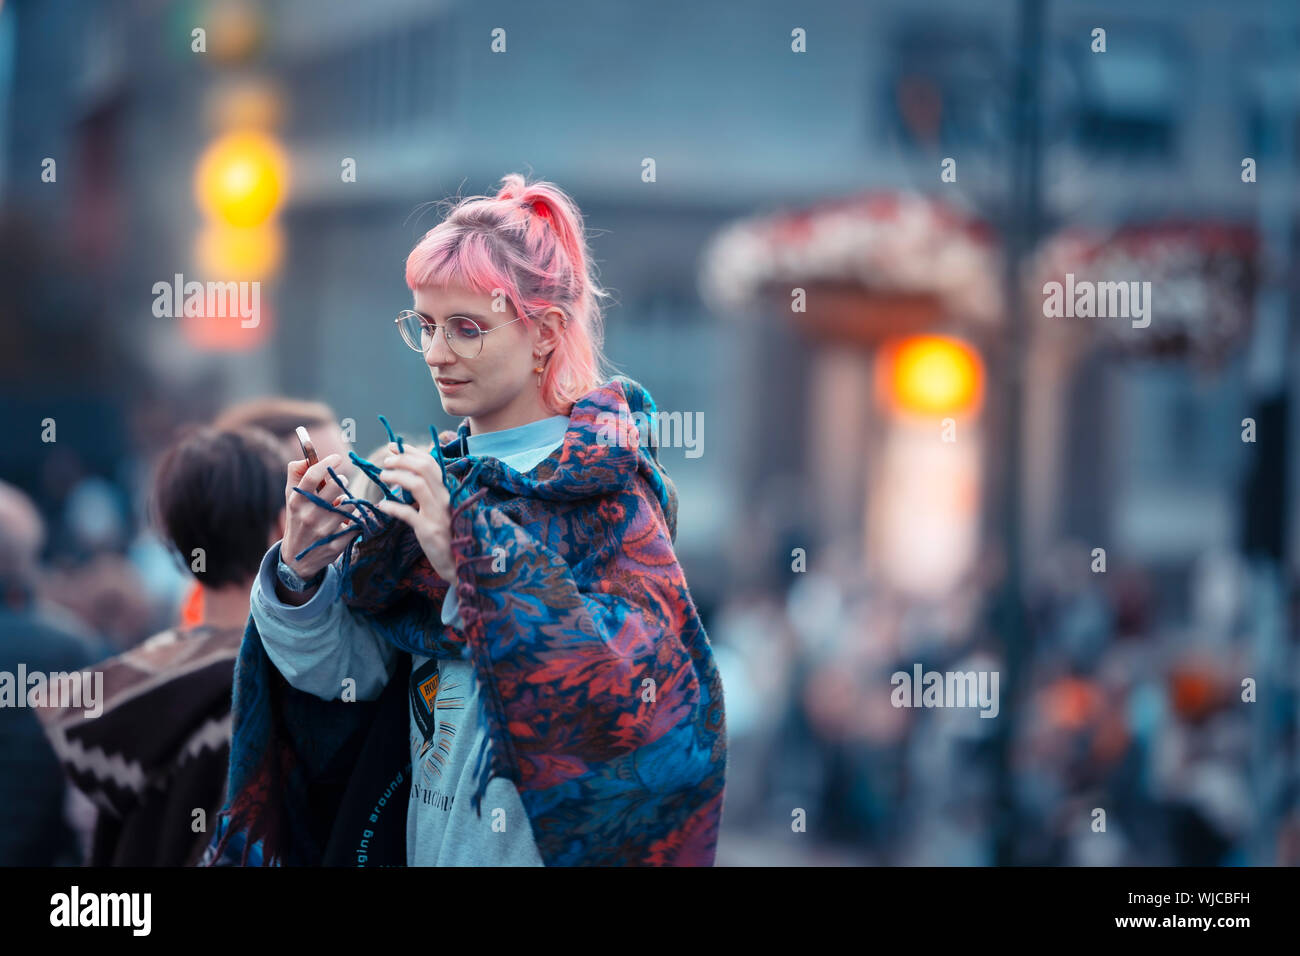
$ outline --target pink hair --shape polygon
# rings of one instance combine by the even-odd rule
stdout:
[[[573,200],[552,182],[527,183],[521,174],[506,174],[496,197],[476,196],[457,201],[444,220],[422,237],[406,259],[406,282],[411,291],[456,284],[490,296],[499,288],[528,327],[549,307],[560,308],[568,322],[546,364],[541,387],[544,404],[556,414],[568,414],[574,402],[603,383],[609,366],[602,352],[603,322],[598,300],[608,295],[596,282],[589,260],[582,215]]]

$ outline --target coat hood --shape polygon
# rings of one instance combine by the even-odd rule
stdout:
[[[619,374],[575,402],[570,414],[570,423],[561,446],[529,472],[523,474],[495,458],[465,455],[470,428],[468,417],[460,422],[457,438],[441,446],[447,474],[469,490],[487,485],[516,495],[554,501],[576,500],[604,495],[625,487],[638,473],[646,480],[658,501],[672,540],[676,540],[677,490],[658,458],[655,428],[658,408],[647,389],[632,379]]]

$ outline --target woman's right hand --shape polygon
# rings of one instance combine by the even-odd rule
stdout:
[[[334,466],[336,473],[344,461],[341,455],[331,454],[310,467],[306,459],[291,461],[288,466],[286,493],[285,527],[280,554],[281,560],[301,578],[310,579],[336,559],[357,535],[345,535],[313,550],[298,561],[293,557],[317,541],[343,529],[347,523],[336,513],[321,507],[293,489],[298,488],[310,491],[327,501],[332,486],[336,488],[326,469]],[[331,500],[336,507],[344,500],[345,495],[338,495]],[[319,492],[314,491],[323,481],[329,484]]]

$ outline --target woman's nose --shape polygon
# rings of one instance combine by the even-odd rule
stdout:
[[[445,329],[437,328],[434,332],[428,348],[424,352],[425,362],[431,367],[449,364],[455,361],[457,356],[450,348],[446,341]]]

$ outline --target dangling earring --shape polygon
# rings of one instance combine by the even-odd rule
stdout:
[[[538,376],[538,387],[542,388],[542,374],[544,371],[544,366],[540,362],[540,357],[537,358],[539,364],[535,366],[534,370]]]

